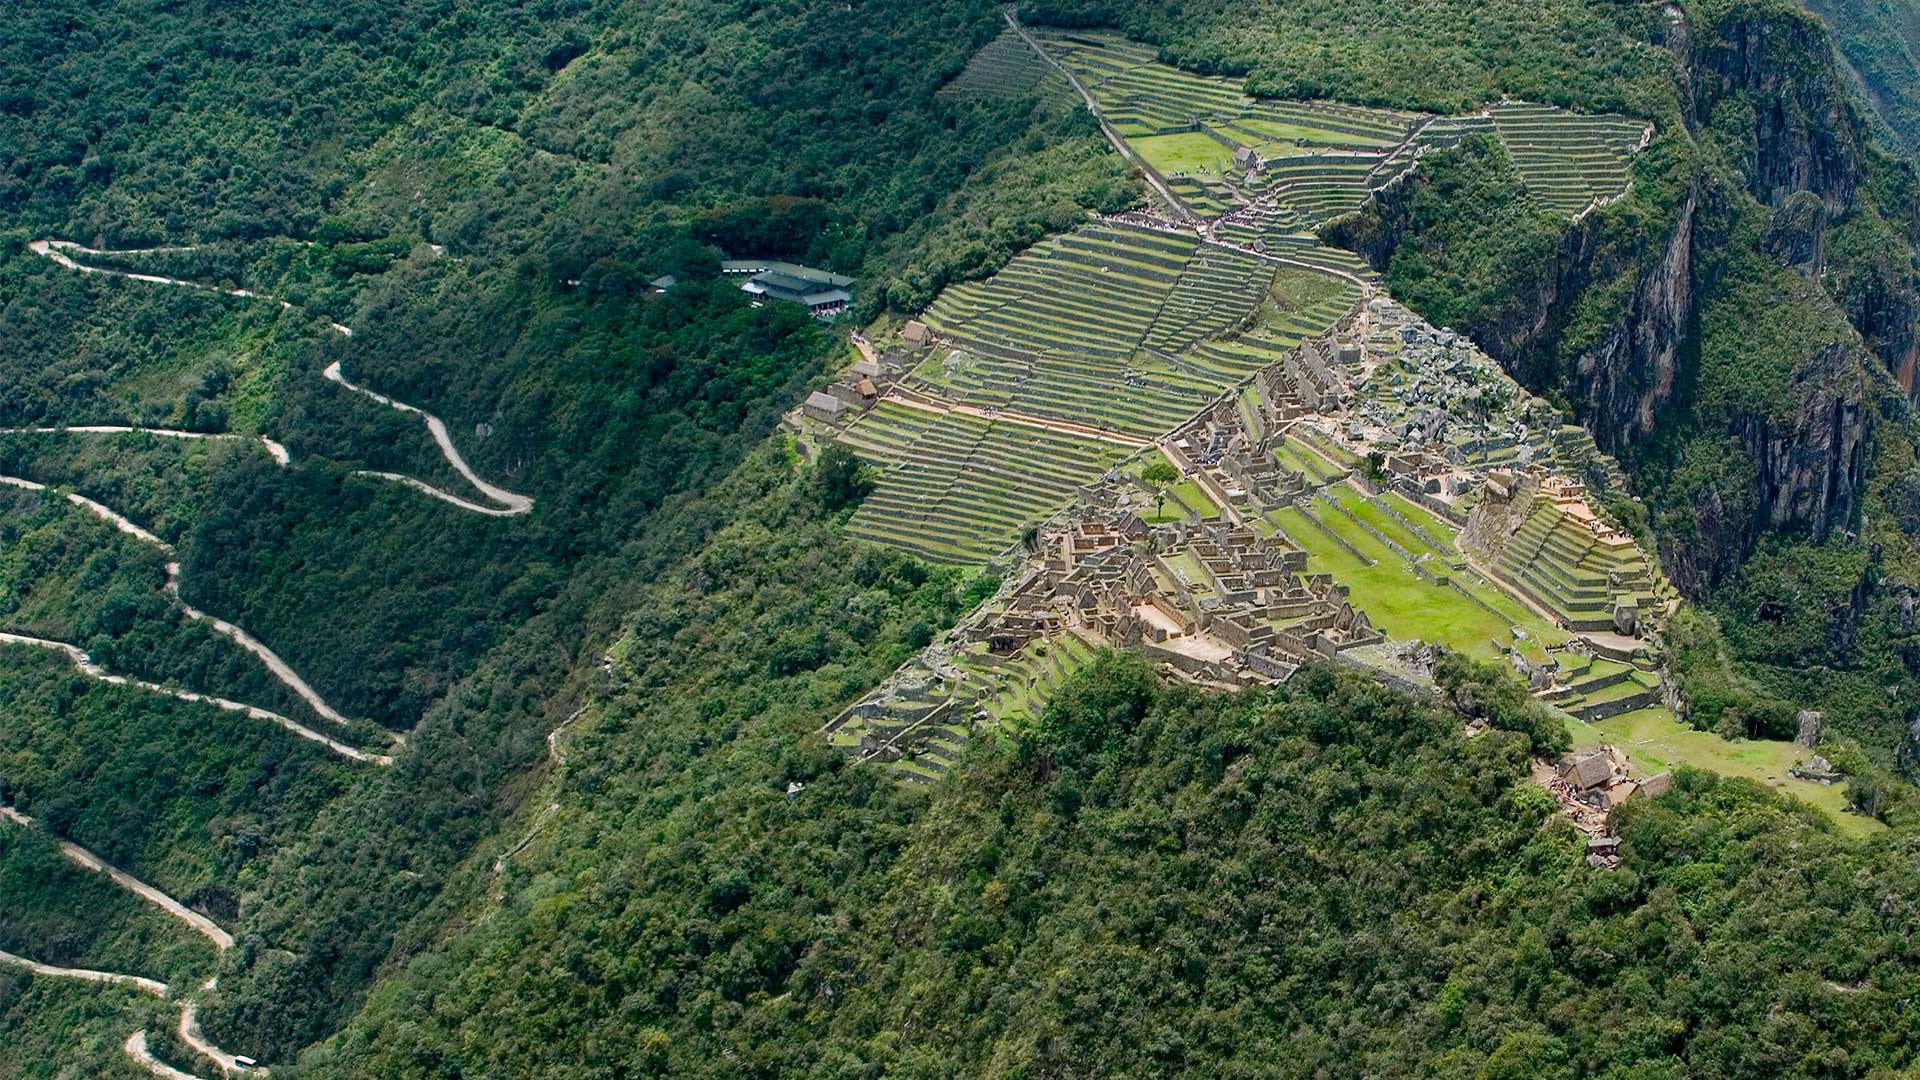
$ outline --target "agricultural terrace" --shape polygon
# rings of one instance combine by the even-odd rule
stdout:
[[[1238,79],[1192,74],[1158,61],[1155,49],[1106,31],[1032,30],[1047,51],[1085,85],[1112,126],[1179,197],[1204,216],[1230,212],[1235,206],[1264,205],[1277,211],[1263,232],[1296,235],[1361,207],[1373,192],[1402,175],[1426,149],[1453,145],[1471,131],[1486,131],[1502,137],[1530,190],[1546,209],[1570,215],[1625,188],[1627,158],[1642,142],[1648,126],[1626,117],[1582,115],[1543,105],[1504,102],[1477,116],[1447,117],[1321,101],[1308,102],[1247,97]]]
[[[1507,542],[1496,568],[1509,584],[1577,630],[1604,631],[1611,629],[1613,608],[1617,602],[1652,602],[1654,588],[1647,564],[1637,546],[1620,537],[1611,542],[1598,538],[1583,520],[1545,498],[1536,500],[1527,519]]]
[[[1039,56],[1010,28],[975,53],[962,71],[940,90],[941,96],[960,100],[997,97],[1036,97],[1070,107],[1077,99],[1065,79]]]
[[[840,433],[839,439],[863,457],[885,468],[876,490],[866,498],[848,526],[850,536],[907,550],[929,561],[944,564],[977,564],[999,554],[1017,542],[1023,532],[1069,503],[1077,486],[1093,479],[1128,452],[1124,447],[1018,424],[959,413],[932,411],[884,400]]]
[[[944,290],[922,318],[949,343],[914,370],[911,385],[942,398],[1076,421],[1148,438],[1167,432],[1237,381],[1272,362],[1299,340],[1325,331],[1357,301],[1357,290],[1347,283],[1305,270],[1278,276],[1273,262],[1223,245],[1204,244],[1188,233],[1103,221],[1034,246],[988,281],[957,284]]]
[[[1231,383],[1277,363],[1303,341],[1323,334],[1358,303],[1358,290],[1349,282],[1310,271],[1284,267],[1276,273],[1252,324],[1239,332],[1196,341],[1184,358],[1185,364],[1205,370]]]
[[[1543,105],[1513,103],[1494,106],[1490,113],[1509,154],[1532,194],[1551,210],[1575,215],[1595,200],[1611,197],[1627,187],[1629,158],[1641,144],[1647,130],[1644,124],[1624,117],[1575,115]]]
[[[888,765],[904,780],[929,783],[947,771],[979,734],[981,722],[990,730],[1018,730],[1038,719],[1048,698],[1069,675],[1092,662],[1100,646],[1072,629],[1051,637],[1036,638],[1011,655],[996,655],[983,643],[972,643],[950,657],[953,682],[936,684],[929,673],[920,672],[890,698],[898,708],[864,714],[849,711],[825,732],[830,743],[849,753],[860,754],[864,745],[895,743],[903,753]]]
[[[1397,494],[1367,495],[1345,483],[1332,483],[1294,505],[1268,514],[1264,520],[1309,554],[1308,571],[1331,573],[1388,637],[1427,640],[1493,663],[1518,653],[1531,666],[1553,666],[1564,685],[1544,695],[1546,700],[1580,723],[1598,723],[1629,711],[1662,709],[1658,676],[1649,660],[1619,661],[1565,649],[1571,635],[1473,569],[1460,553],[1455,525]],[[1291,448],[1301,459],[1326,461],[1316,451],[1297,443]]]

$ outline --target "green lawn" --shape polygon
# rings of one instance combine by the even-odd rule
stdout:
[[[1201,174],[1218,175],[1231,161],[1232,151],[1203,133],[1192,132],[1130,139],[1130,144],[1151,165],[1163,174],[1181,173],[1189,175]]]
[[[1329,509],[1315,516],[1364,555],[1377,561],[1373,567],[1364,567],[1323,533],[1300,518],[1302,512],[1291,508],[1275,513],[1276,522],[1309,555],[1307,571],[1332,573],[1336,581],[1348,587],[1351,600],[1368,614],[1374,625],[1399,640],[1419,639],[1441,644],[1484,660],[1498,660],[1502,654],[1492,643],[1509,639],[1508,624],[1450,588],[1419,578],[1401,557],[1384,547],[1352,522]]]
[[[1379,497],[1381,502],[1389,506],[1404,518],[1435,536],[1450,543],[1455,543],[1457,527],[1424,507],[1396,493],[1386,492]]]
[[[1330,490],[1343,507],[1391,540],[1416,555],[1430,552],[1445,559],[1449,553],[1437,549],[1417,536],[1357,490],[1347,487],[1337,487]],[[1436,539],[1444,540],[1450,536],[1450,532],[1436,535]]]
[[[1714,734],[1688,728],[1664,708],[1655,707],[1631,712],[1593,724],[1569,720],[1576,746],[1585,747],[1605,742],[1624,750],[1634,771],[1645,777],[1668,771],[1675,765],[1685,765],[1755,780],[1775,790],[1797,798],[1825,812],[1844,833],[1863,836],[1885,827],[1873,819],[1845,812],[1846,798],[1844,784],[1822,785],[1790,777],[1789,768],[1808,753],[1788,742],[1769,740],[1739,740],[1731,743]]]
[[[1149,513],[1144,518],[1151,524],[1161,524],[1185,519],[1180,503],[1198,511],[1202,518],[1214,518],[1220,515],[1220,507],[1194,482],[1184,478],[1168,489],[1169,496],[1159,513]],[[1172,462],[1162,454],[1152,453],[1127,467],[1127,471],[1136,476],[1148,465],[1156,461]]]
[[[1183,480],[1170,489],[1170,495],[1197,511],[1204,518],[1219,517],[1220,511],[1217,506],[1197,484],[1189,480]],[[1164,516],[1157,517],[1156,522],[1172,520],[1177,513],[1171,498]]]

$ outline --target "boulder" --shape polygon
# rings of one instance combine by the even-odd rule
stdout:
[[[1622,636],[1631,637],[1637,636],[1638,626],[1638,609],[1631,603],[1623,602],[1616,604],[1612,616],[1613,629]]]
[[[1811,748],[1819,742],[1824,730],[1824,713],[1813,710],[1801,710],[1797,715],[1797,733],[1794,739],[1794,746],[1805,748]]]

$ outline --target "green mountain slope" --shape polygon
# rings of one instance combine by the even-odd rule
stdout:
[[[978,740],[929,794],[852,764],[814,733],[991,593],[996,583],[861,544],[857,469],[799,458],[774,426],[848,351],[844,337],[789,304],[754,307],[716,265],[724,254],[802,261],[856,277],[853,321],[891,326],[1097,212],[1138,206],[1144,188],[1051,71],[973,57],[1007,26],[988,3],[737,5],[717,0],[221,5],[59,0],[0,9],[0,452],[0,793],[41,831],[0,835],[0,947],[168,978],[168,1001],[0,967],[0,1076],[127,1073],[130,1034],[171,1065],[209,1075],[214,1062],[169,1034],[190,1002],[212,1042],[306,1076],[1269,1073],[1487,1075],[1861,1075],[1913,1067],[1904,948],[1906,786],[1889,772],[1912,754],[1915,552],[1913,174],[1871,146],[1815,23],[1782,4],[1040,3],[1021,17],[1052,28],[1118,27],[1167,60],[1271,94],[1458,114],[1506,97],[1653,122],[1627,197],[1569,218],[1540,211],[1551,168],[1520,126],[1433,151],[1369,207],[1326,228],[1427,319],[1466,331],[1622,457],[1644,502],[1612,507],[1703,607],[1669,642],[1694,721],[1733,736],[1789,736],[1801,708],[1827,709],[1855,791],[1897,830],[1863,843],[1749,785],[1682,772],[1670,797],[1622,810],[1623,868],[1595,874],[1529,775],[1524,734],[1460,735],[1459,716],[1311,666],[1288,688],[1233,697],[1157,688],[1136,662],[1108,657],[1068,686],[1035,730]],[[57,859],[53,836],[82,842],[232,933],[218,953],[165,938],[156,913]],[[1083,339],[1118,306],[1075,297]]]
[[[501,899],[469,912],[470,930],[393,979],[347,1032],[308,1059],[319,1075],[420,1076],[510,1070],[520,1075],[940,1074],[1368,1076],[1817,1075],[1820,1060],[1903,1069],[1913,1060],[1903,1021],[1883,1004],[1911,990],[1898,951],[1909,916],[1878,914],[1879,898],[1903,888],[1888,849],[1840,841],[1812,811],[1790,812],[1748,784],[1688,776],[1680,792],[1627,816],[1622,870],[1596,875],[1542,792],[1526,784],[1526,739],[1511,733],[1462,738],[1454,718],[1351,678],[1313,670],[1286,691],[1231,698],[1162,690],[1143,664],[1109,660],[1074,679],[1034,737],[980,754],[934,794],[872,786],[875,771],[797,752],[791,710],[737,719],[726,689],[661,684],[671,659],[651,648],[604,705],[608,719],[571,741],[554,832],[599,836],[591,849],[544,836],[516,858]],[[713,752],[688,759],[691,738],[716,739]]]
[[[1880,125],[1893,144],[1912,154],[1920,149],[1920,15],[1910,4],[1870,0],[1813,0],[1805,5],[1823,18],[1834,34],[1836,47]]]

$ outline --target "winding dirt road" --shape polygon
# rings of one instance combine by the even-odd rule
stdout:
[[[432,438],[450,465],[480,493],[505,508],[501,510],[486,510],[430,487],[417,480],[397,477],[392,474],[372,474],[405,481],[445,500],[484,513],[512,516],[530,512],[534,504],[533,498],[502,489],[484,480],[469,466],[453,442],[445,424],[440,418],[417,407],[357,385],[343,375],[341,362],[335,361],[322,370],[324,377],[347,389],[394,409],[416,415],[422,418]]]
[[[72,644],[0,631],[0,644],[22,645],[63,653],[84,675],[112,685],[129,686],[185,701],[209,704],[227,711],[243,713],[251,718],[277,724],[297,736],[320,744],[336,754],[356,761],[389,767],[394,759],[387,755],[371,754],[322,734],[278,713],[240,702],[113,674],[93,663],[85,652]]]
[[[182,1040],[194,1050],[218,1065],[224,1074],[246,1076],[267,1075],[265,1070],[241,1065],[234,1054],[225,1051],[207,1040],[201,1030],[197,1015],[197,1003],[190,998],[183,1002],[176,1031]],[[212,979],[202,986],[202,990],[211,990],[216,984],[218,979]]]
[[[239,626],[195,608],[184,600],[179,586],[181,569],[176,550],[172,545],[103,504],[76,493],[67,493],[65,499],[109,523],[119,531],[161,551],[166,558],[164,590],[189,619],[205,622],[217,633],[231,640],[253,655],[282,683],[309,705],[319,715],[344,727],[349,720],[329,704],[286,662],[262,642]],[[0,484],[43,493],[49,490],[46,485],[16,477],[0,475]],[[296,724],[299,733],[331,745],[340,745]],[[405,740],[394,733],[391,737],[397,746]],[[269,713],[285,725],[293,721]]]
[[[196,1075],[182,1071],[161,1061],[152,1054],[148,1046],[145,1030],[138,1030],[130,1035],[124,1045],[125,1052],[135,1063],[153,1075],[164,1080],[204,1080]]]
[[[24,969],[36,975],[131,987],[154,996],[164,998],[168,992],[168,986],[164,983],[144,977],[89,969],[67,968],[40,963],[0,950],[0,963]]]
[[[1078,94],[1108,140],[1122,157],[1139,168],[1142,175],[1163,199],[1171,210],[1185,222],[1197,223],[1199,218],[1190,207],[1131,146],[1106,118],[1095,96],[1076,74],[1055,58],[1033,37],[1019,20],[1016,11],[1009,7],[1003,14],[1008,26],[1049,66],[1062,76]]]
[[[231,948],[234,942],[230,934],[204,915],[187,908],[169,895],[111,864],[80,845],[52,835],[62,856],[71,862],[91,871],[104,874],[117,885],[160,909],[211,941],[221,951]],[[0,804],[0,818],[28,828],[40,827],[34,819],[12,807]]]
[[[264,436],[246,436],[233,434],[196,432],[146,427],[110,425],[77,425],[61,427],[0,428],[0,436],[38,434],[62,435],[71,434],[142,434],[179,439],[227,441],[258,441],[278,465],[285,466],[291,464],[291,454],[285,446]],[[429,496],[475,513],[492,516],[514,516],[531,510],[532,500],[507,492],[514,500],[524,500],[524,505],[506,509],[481,505],[443,491],[413,477],[402,474],[370,470],[355,470],[353,475],[377,478],[411,487]],[[342,379],[334,379],[356,392],[366,392]],[[330,376],[336,371],[337,364],[328,369]],[[395,406],[413,411],[411,406]]]
[[[221,952],[233,946],[232,937],[206,917],[183,906],[166,894],[115,867],[79,845],[54,837],[63,856],[87,869],[106,874],[115,884],[160,908],[195,931],[208,937]],[[23,968],[39,975],[129,986],[163,998],[171,991],[167,984],[143,977],[86,969],[54,967],[0,951],[0,962]],[[181,999],[177,1031],[184,1043],[220,1067],[224,1075],[266,1075],[266,1071],[241,1065],[235,1056],[207,1040],[199,1025],[196,1000],[189,998]],[[144,1029],[131,1034],[123,1047],[130,1058],[157,1077],[201,1079],[158,1060],[148,1047]],[[35,820],[11,807],[0,805],[0,817],[26,827],[37,827]],[[208,979],[200,988],[202,992],[216,988],[217,977]]]
[[[490,484],[478,475],[459,452],[443,420],[429,412],[348,381],[338,360],[323,370],[323,376],[346,389],[392,408],[419,416],[448,464],[496,507],[487,507],[444,491],[420,480],[391,473],[361,470],[355,474],[398,482],[461,509],[490,516],[519,516],[532,511],[534,499]],[[122,251],[92,249],[70,241],[44,239],[29,242],[29,250],[75,272],[108,276],[276,303],[283,310],[295,310],[290,302],[245,289],[229,289],[194,281],[90,265],[77,261],[72,255],[106,257],[189,251],[193,248],[156,248]],[[352,337],[352,329],[340,323],[329,322],[329,329],[343,337]],[[284,466],[283,446],[275,456]],[[191,433],[178,433],[191,438]]]
[[[193,432],[180,430],[137,426],[103,425],[76,425],[67,426],[0,428],[0,436],[37,434],[56,435],[81,434],[142,434],[186,440],[229,441],[258,441],[277,464],[284,466],[290,463],[291,455],[285,446],[263,436],[246,436],[234,434]]]

